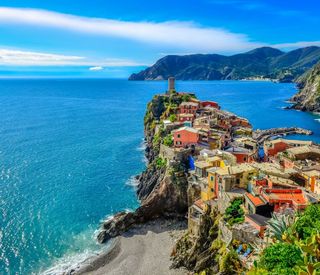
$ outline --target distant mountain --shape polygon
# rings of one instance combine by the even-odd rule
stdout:
[[[320,47],[312,46],[291,51],[286,53],[274,48],[266,47],[258,48],[245,53],[228,56],[213,54],[197,54],[180,56],[178,55],[169,55],[164,57],[159,60],[152,66],[138,73],[130,75],[129,80],[164,80],[171,76],[181,80],[235,80],[261,78],[275,79],[284,82],[290,82],[317,63],[320,59]]]
[[[295,103],[292,108],[303,110],[303,111],[320,112],[320,62],[311,69],[307,71],[307,72],[297,79],[300,90],[292,99]]]

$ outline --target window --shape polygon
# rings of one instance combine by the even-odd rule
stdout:
[[[182,136],[179,134],[177,134],[177,138],[180,138]]]
[[[211,181],[214,181],[214,177],[212,175],[210,178]]]

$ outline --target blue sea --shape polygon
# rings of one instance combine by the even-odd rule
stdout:
[[[143,118],[146,105],[153,95],[166,90],[167,82],[130,82],[126,80],[97,80],[93,79],[47,80],[4,80],[0,81],[0,274],[55,274],[66,267],[82,261],[87,257],[106,247],[97,244],[95,238],[100,222],[107,217],[120,210],[136,208],[139,204],[135,195],[133,176],[142,171],[145,166],[143,151]],[[181,91],[194,91],[199,98],[218,101],[223,108],[249,119],[255,128],[265,129],[270,127],[289,126],[300,126],[314,131],[313,141],[320,142],[320,116],[296,111],[283,110],[286,100],[296,92],[294,85],[268,82],[224,81],[177,81],[177,89]]]

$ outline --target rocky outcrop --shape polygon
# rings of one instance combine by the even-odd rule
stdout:
[[[223,275],[240,274],[244,274],[244,270],[237,254],[230,246],[229,249],[221,237],[221,233],[219,230],[219,222],[221,221],[221,217],[218,212],[217,208],[209,206],[201,217],[199,227],[199,232],[197,236],[186,234],[181,238],[178,241],[173,249],[171,258],[173,263],[171,267],[176,268],[185,267],[194,274],[205,274],[210,275],[219,274]]]
[[[295,103],[291,108],[304,111],[315,112],[320,112],[320,63],[315,66],[299,79],[298,86],[301,90],[290,100]]]
[[[218,213],[216,209],[212,209],[212,210],[208,208],[206,212],[203,216],[200,221],[199,232],[198,236],[189,236],[188,233],[179,240],[178,241],[173,249],[172,256],[172,268],[177,268],[184,267],[191,271],[198,272],[210,267],[214,269],[218,269],[216,266],[218,263],[215,258],[215,252],[211,246],[212,242],[218,238],[218,222],[216,222],[218,218]]]
[[[142,223],[161,217],[181,217],[185,216],[188,206],[187,187],[188,186],[185,160],[173,161],[159,165],[158,161],[159,157],[160,144],[167,133],[160,127],[158,122],[164,114],[170,115],[172,107],[180,104],[183,99],[179,95],[174,93],[170,96],[155,96],[149,104],[147,110],[144,121],[145,130],[146,156],[148,160],[148,165],[145,171],[137,177],[139,184],[137,188],[137,192],[138,198],[142,201],[140,206],[135,212],[121,212],[117,214],[111,219],[104,222],[98,235],[98,241],[102,243],[127,231],[132,225]]]

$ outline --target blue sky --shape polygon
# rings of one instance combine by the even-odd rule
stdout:
[[[313,1],[237,0],[140,1],[70,0],[2,0],[0,8],[0,77],[24,76],[55,77],[126,77],[132,72],[136,72],[167,54],[211,53],[230,54],[242,52],[261,46],[273,46],[285,50],[311,45],[320,45],[320,18],[318,14],[320,3]]]

